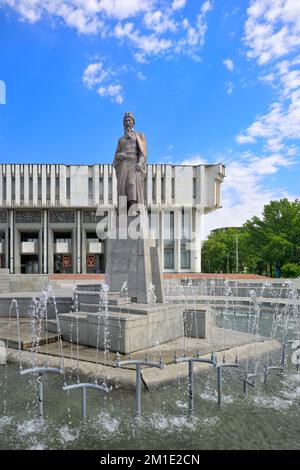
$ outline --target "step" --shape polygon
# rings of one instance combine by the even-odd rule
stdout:
[[[120,312],[121,309],[124,313],[128,307],[129,308],[131,304],[130,300],[129,300],[124,303],[114,303],[109,302],[107,307],[110,312],[113,308],[115,312]],[[99,312],[99,304],[84,303],[80,303],[80,310],[84,312],[95,313]]]
[[[78,300],[80,304],[80,305],[85,304],[90,304],[99,306],[100,302],[101,304],[101,299],[98,293],[92,292],[79,292],[78,295]],[[124,297],[120,296],[120,294],[117,295],[115,294],[111,295],[108,295],[107,299],[109,304],[114,305],[119,305],[119,306],[127,304],[131,302],[131,299],[128,297]]]
[[[76,287],[77,291],[80,292],[98,292],[103,289],[102,288],[101,284],[77,284]]]

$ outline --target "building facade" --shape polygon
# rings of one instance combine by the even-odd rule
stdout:
[[[96,234],[96,224],[105,217],[110,225],[116,213],[117,203],[117,185],[115,172],[112,165],[105,164],[101,165],[25,164],[0,164],[0,268],[8,268],[11,273],[45,274],[60,273],[100,273],[105,271],[105,238]],[[151,228],[155,234],[160,253],[162,266],[165,272],[201,272],[201,228],[204,215],[221,207],[220,188],[226,171],[222,164],[193,166],[175,165],[148,165],[145,189],[145,196]],[[192,238],[192,233],[196,234],[192,243],[188,243]]]

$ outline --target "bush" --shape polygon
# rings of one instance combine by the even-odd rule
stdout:
[[[300,276],[300,265],[293,263],[287,263],[283,265],[281,269],[281,276],[285,278],[296,278]]]

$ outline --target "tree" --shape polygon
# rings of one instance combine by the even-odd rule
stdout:
[[[255,216],[246,222],[242,228],[234,228],[220,229],[212,232],[203,246],[202,256],[203,262],[203,270],[213,272],[235,272],[236,258],[236,240],[238,236],[239,251],[239,271],[244,269],[253,273],[274,275],[275,270],[278,274],[286,265],[300,266],[300,200],[290,201],[286,198],[278,201],[272,201],[264,207],[261,219]],[[284,270],[296,276],[297,270],[290,266]]]
[[[283,265],[281,271],[282,276],[286,278],[295,278],[300,276],[300,266],[294,263],[287,263]]]

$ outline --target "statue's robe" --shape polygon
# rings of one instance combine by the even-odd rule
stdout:
[[[147,173],[147,148],[145,135],[142,133],[134,132],[137,144],[137,150],[136,154],[130,154],[123,160],[118,159],[118,153],[124,153],[121,140],[125,137],[119,139],[113,163],[116,172],[118,196],[127,196],[127,201],[135,201],[139,204],[144,205],[144,193],[145,181]],[[136,168],[137,163],[141,163],[141,171],[137,171]]]

